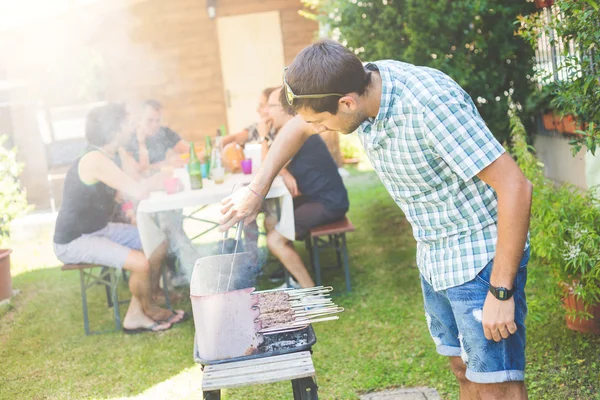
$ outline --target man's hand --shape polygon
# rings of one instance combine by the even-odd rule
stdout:
[[[488,292],[483,308],[482,323],[486,339],[498,342],[509,337],[509,336],[517,331],[517,327],[514,321],[515,317],[515,307],[514,296],[507,300],[502,301],[495,298],[492,294]]]
[[[260,137],[265,139],[268,135],[270,131],[272,126],[272,122],[271,119],[267,118],[261,118],[257,125],[257,131]]]
[[[300,195],[301,194],[298,188],[298,186],[296,180],[293,175],[284,169],[281,174],[282,177],[285,185],[292,196],[292,197],[296,197]]]
[[[221,203],[222,205],[221,212],[223,216],[220,220],[220,230],[222,233],[238,223],[239,221],[244,220],[246,225],[253,221],[260,211],[263,200],[258,194],[253,192],[247,187],[243,187],[224,199]]]

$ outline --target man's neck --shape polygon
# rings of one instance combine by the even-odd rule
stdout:
[[[374,118],[378,115],[381,104],[382,87],[381,76],[378,71],[371,71],[371,81],[367,89],[366,106],[366,113],[368,117]]]

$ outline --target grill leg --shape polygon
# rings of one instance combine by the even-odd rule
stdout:
[[[346,288],[348,292],[351,292],[351,284],[349,266],[348,255],[347,251],[346,236],[344,232],[341,236],[342,238],[342,254],[344,266],[346,284]]]
[[[313,240],[312,252],[313,258],[313,264],[315,269],[316,279],[317,283],[316,281],[317,286],[322,286],[321,272],[319,256],[319,251],[320,253],[319,246],[318,237],[314,237]]]
[[[84,331],[86,335],[90,335],[90,331],[88,313],[87,300],[85,282],[85,274],[83,270],[79,270],[80,274],[81,298],[82,296],[82,305],[84,324]]]
[[[217,390],[213,391],[204,391],[203,394],[203,400],[220,400],[221,398],[221,394],[220,390]]]
[[[306,377],[292,380],[292,386],[293,390],[294,400],[318,400],[318,387],[313,377]]]

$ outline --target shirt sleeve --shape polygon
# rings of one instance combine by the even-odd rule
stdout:
[[[423,116],[425,135],[429,147],[460,177],[466,181],[471,179],[503,154],[505,150],[496,139],[487,127],[469,96],[465,93],[446,93],[436,96],[426,104]]]
[[[162,129],[164,133],[163,139],[166,146],[164,150],[172,148],[178,143],[182,140],[181,138],[176,132],[171,129],[167,127],[163,127]]]

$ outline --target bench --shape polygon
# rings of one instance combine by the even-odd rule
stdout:
[[[320,257],[320,253],[327,249],[335,249],[337,258],[337,268],[344,268],[347,293],[351,291],[351,284],[346,239],[346,233],[355,231],[355,228],[347,216],[342,220],[332,223],[319,226],[310,230],[306,242],[307,251],[309,252],[311,263],[316,275],[316,282],[317,286],[322,286]]]
[[[84,331],[86,335],[98,334],[115,331],[120,331],[122,327],[119,304],[127,304],[129,300],[119,301],[117,288],[118,282],[117,269],[109,267],[92,264],[66,264],[61,267],[61,271],[67,271],[78,270],[80,274],[80,285],[84,324]],[[105,286],[108,308],[113,308],[114,314],[115,330],[91,331],[89,321],[87,297],[87,290],[97,285],[101,285]],[[168,286],[166,280],[166,269],[162,268],[163,289],[166,300],[166,307],[171,309],[168,290]],[[126,271],[122,270],[125,282],[127,280]]]

